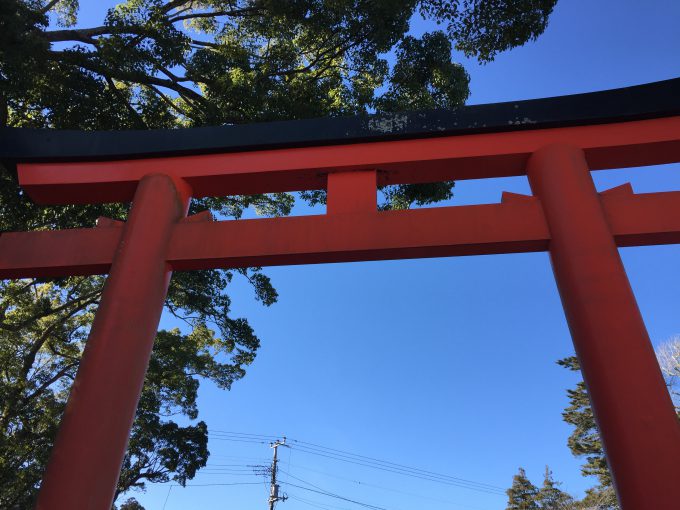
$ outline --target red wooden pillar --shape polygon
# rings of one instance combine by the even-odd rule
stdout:
[[[191,194],[188,185],[161,174],[152,174],[141,179],[134,197],[131,211],[110,271],[100,303],[42,484],[36,508],[43,510],[107,510],[111,508],[115,490],[165,298],[171,273],[165,256],[174,224],[186,215]]]
[[[680,424],[675,413],[644,324],[601,205],[582,151],[566,145],[550,145],[531,155],[527,171],[534,194],[540,198],[551,234],[550,257],[566,315],[614,480],[618,497],[623,510],[678,510],[680,503]]]

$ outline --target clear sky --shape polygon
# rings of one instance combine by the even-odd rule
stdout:
[[[572,457],[565,443],[571,429],[560,418],[567,401],[565,393],[578,379],[554,362],[574,352],[546,253],[507,255],[268,268],[281,300],[270,308],[261,307],[243,281],[232,286],[234,314],[248,317],[262,340],[262,348],[248,375],[227,393],[203,383],[200,394],[200,416],[212,430],[287,437],[506,489],[521,465],[537,485],[547,464],[566,490],[578,496],[595,481],[580,477],[580,461]],[[465,62],[472,79],[470,104],[550,96],[620,87],[680,76],[680,3],[673,0],[560,0],[545,34],[533,43],[501,55],[487,66]],[[408,510],[424,508],[496,510],[505,508],[506,497],[493,488],[483,491],[462,487],[465,483],[443,484],[307,453],[293,441],[293,449],[280,449],[282,480],[314,490],[321,489],[383,509]],[[263,481],[248,465],[269,463],[271,449],[264,443],[231,441],[215,432],[210,439],[210,465],[187,488],[152,485],[145,494],[133,494],[148,510],[211,509],[257,510],[266,508],[268,490],[264,483],[249,485],[210,485]],[[680,333],[680,246],[627,248],[620,251],[654,343]],[[605,171],[594,173],[599,190],[631,181],[636,192],[680,190],[680,165]],[[458,182],[451,205],[498,202],[502,190],[529,193],[526,177]],[[361,509],[359,505],[284,484],[282,490],[295,498],[279,504],[279,510],[330,509]],[[81,1],[85,21],[107,2]],[[414,20],[414,34],[430,28]]]

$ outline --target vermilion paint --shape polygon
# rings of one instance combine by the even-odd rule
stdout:
[[[170,268],[165,260],[173,226],[186,214],[190,193],[188,186],[163,174],[144,176],[139,183],[128,221],[125,226],[87,343],[43,480],[36,508],[45,510],[110,509],[153,345],[171,274]]]
[[[378,184],[382,185],[526,175],[526,162],[533,152],[551,143],[567,143],[583,149],[591,169],[617,168],[670,163],[680,160],[680,116],[648,120],[610,124],[429,138],[243,152],[92,162],[29,163],[19,165],[20,184],[37,202],[46,204],[115,202],[131,200],[138,180],[147,173],[164,173],[183,179],[192,186],[194,197],[265,193],[326,188],[328,173],[355,170],[378,170]]]
[[[532,189],[542,203],[551,235],[549,251],[554,272],[574,344],[621,505],[623,509],[677,510],[680,503],[680,422],[676,415],[639,310],[581,149],[564,145],[550,145],[533,153],[528,165],[528,174]]]
[[[564,307],[623,510],[676,510],[680,483],[680,428],[616,247],[680,242],[680,192],[635,195],[628,185],[597,194],[589,170],[680,162],[680,116],[659,119],[594,125],[340,145],[117,161],[19,164],[19,181],[35,200],[45,203],[94,203],[135,199],[128,223],[103,222],[96,228],[46,232],[3,233],[0,237],[0,278],[110,273],[37,502],[40,509],[110,509],[115,487],[172,270],[180,270],[520,252],[549,250]],[[505,194],[500,204],[379,212],[376,206],[377,185],[494,177],[528,174],[535,197]],[[190,196],[213,196],[327,188],[328,214],[316,216],[214,222],[203,216],[184,218]]]

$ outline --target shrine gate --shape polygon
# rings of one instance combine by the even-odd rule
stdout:
[[[537,100],[463,107],[456,110],[149,132],[82,132],[0,129],[0,160],[16,169],[21,187],[39,204],[84,204],[133,201],[126,223],[103,219],[94,227],[68,230],[3,233],[0,237],[0,278],[109,274],[38,498],[37,509],[110,509],[118,476],[172,271],[276,265],[548,251],[617,492],[623,510],[677,510],[680,506],[680,426],[619,255],[617,247],[680,243],[680,192],[634,194],[629,184],[598,194],[589,172],[596,170],[680,162],[680,78],[631,88]],[[377,211],[376,186],[527,175],[534,195],[503,194],[502,203],[399,211]],[[215,221],[206,213],[186,217],[191,197],[238,195],[317,189],[328,190],[326,215],[226,221]]]

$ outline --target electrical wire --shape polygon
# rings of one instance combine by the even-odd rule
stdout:
[[[505,496],[505,489],[487,484],[445,475],[438,476],[422,474],[416,471],[396,468],[375,463],[363,462],[359,460],[349,457],[331,454],[327,452],[322,452],[315,450],[308,450],[303,448],[290,446],[299,452],[306,453],[348,463],[415,478],[457,487],[473,490],[480,492]]]
[[[353,483],[363,487],[368,487],[409,496],[421,499],[462,507],[469,508],[472,510],[483,510],[481,508],[448,500],[400,490],[392,488],[365,482],[332,474],[296,464],[290,466],[300,469],[316,473],[324,476],[338,479]]]
[[[183,487],[198,487],[219,486],[226,486],[249,485],[260,485],[262,482],[234,482],[232,483],[218,483],[196,484],[187,484]],[[176,484],[175,486],[180,486],[182,485]]]
[[[163,505],[162,510],[165,510],[168,500],[170,496],[171,491],[173,487],[173,485],[170,485],[166,498]]]
[[[504,488],[490,484],[452,476],[371,457],[296,439],[288,439],[296,445],[287,444],[287,446],[309,454],[313,454],[357,464],[400,474],[409,474],[416,477],[433,481],[446,481],[455,484],[464,484],[468,486],[473,486],[491,491],[499,491],[505,494]],[[213,431],[221,435],[220,439],[230,441],[244,441],[256,443],[263,443],[267,441],[253,439],[242,439],[241,436],[256,436],[262,438],[274,438],[278,436],[258,434],[252,434],[239,432]]]
[[[268,444],[268,441],[262,441],[245,439],[231,438],[219,436],[212,435],[210,439],[215,439],[221,441],[228,441],[245,443],[258,444]]]
[[[320,494],[337,499],[345,501],[373,510],[389,510],[384,507],[373,505],[348,498],[327,491],[312,489],[287,482],[281,482],[283,484],[300,489]]]
[[[292,441],[306,449],[320,451],[324,451],[336,454],[343,457],[353,458],[358,458],[370,463],[382,464],[395,469],[402,469],[419,473],[424,475],[464,482],[488,487],[488,488],[504,490],[503,488],[490,484],[475,481],[422,469],[409,466],[349,452],[312,443],[292,439]]]
[[[350,510],[345,507],[340,507],[336,506],[309,500],[300,497],[292,494],[288,494],[289,498],[317,508],[320,508],[324,510],[336,509],[337,510]]]
[[[224,431],[212,429],[211,432],[212,433],[222,434],[229,435],[247,437],[263,439],[274,440],[280,438],[281,436],[270,435],[258,434],[239,432],[229,431]]]
[[[296,439],[290,439],[286,446],[299,452],[318,456],[334,460],[419,479],[494,495],[505,496],[505,489],[499,486],[444,474],[436,472],[346,451]],[[278,436],[228,431],[215,431],[211,432],[218,435],[215,439],[229,441],[262,444],[275,440]]]

